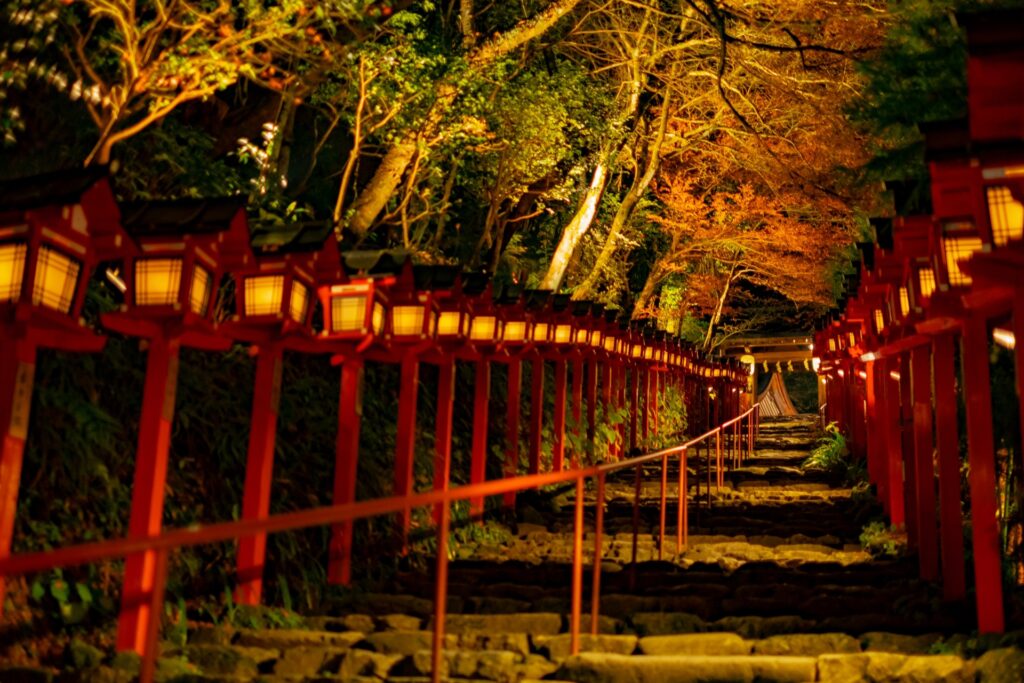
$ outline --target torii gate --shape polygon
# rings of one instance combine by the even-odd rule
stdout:
[[[812,335],[799,333],[787,335],[769,335],[733,338],[726,341],[721,348],[726,357],[735,358],[748,366],[749,372],[747,395],[748,406],[755,401],[759,366],[785,365],[803,369],[813,370],[814,352]],[[818,403],[820,407],[824,400],[824,386],[818,383]]]

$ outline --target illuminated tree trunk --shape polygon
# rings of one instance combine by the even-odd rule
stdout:
[[[661,114],[656,135],[651,147],[647,166],[643,174],[635,174],[632,184],[617,209],[602,249],[594,266],[584,281],[574,292],[574,299],[590,299],[595,293],[595,288],[615,253],[618,238],[632,217],[635,210],[654,178],[660,164],[661,150],[665,136],[670,108],[670,91],[667,87],[664,92]]]
[[[607,162],[603,158],[595,168],[590,185],[579,208],[565,229],[553,255],[547,271],[540,285],[540,289],[558,290],[566,273],[570,261],[579,242],[591,226],[607,182]]]

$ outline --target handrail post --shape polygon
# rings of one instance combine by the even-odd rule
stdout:
[[[706,438],[702,441],[704,442],[706,457],[706,492],[705,492],[707,508],[711,509],[711,478],[712,474],[711,451],[710,441]]]
[[[638,542],[639,518],[639,500],[641,492],[641,484],[642,464],[638,463],[635,468],[634,499],[633,504],[632,535],[632,543],[631,562],[629,582],[630,590],[635,589]]]
[[[439,519],[436,558],[436,571],[434,599],[434,629],[432,639],[432,654],[431,679],[433,683],[438,683],[442,680],[443,658],[443,650],[447,604],[448,562],[448,542],[450,523],[450,501],[446,500],[437,506]]]
[[[666,515],[666,499],[667,477],[668,456],[667,453],[662,456],[661,465],[660,511],[659,545],[658,550],[658,556],[659,560],[663,560],[663,551],[665,539]]]
[[[600,599],[600,589],[601,567],[603,556],[603,528],[605,497],[605,471],[599,471],[597,478],[597,485],[595,521],[594,548],[592,586],[591,611],[591,634],[598,635],[600,611],[599,607]]]
[[[574,523],[572,585],[570,624],[570,650],[572,655],[579,654],[579,638],[582,602],[582,551],[583,529],[584,483],[584,479],[581,474],[576,480],[576,493]]]
[[[140,683],[152,683],[155,673],[157,657],[159,653],[159,633],[164,601],[168,566],[169,552],[168,548],[155,551],[155,563],[152,586],[149,598],[149,608],[145,616],[143,649],[140,667]]]
[[[724,481],[723,465],[722,428],[718,427],[716,430],[716,492],[720,491]]]
[[[677,556],[682,555],[687,533],[686,528],[688,523],[687,504],[687,450],[684,446],[681,451],[680,458],[680,469],[678,481],[678,499],[677,522]]]

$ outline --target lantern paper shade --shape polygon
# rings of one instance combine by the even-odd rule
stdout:
[[[309,302],[309,290],[305,285],[293,279],[291,287],[289,306],[289,315],[296,323],[302,323],[307,317]]]
[[[881,333],[885,328],[885,323],[883,314],[880,309],[874,309],[874,320],[875,324],[876,332]]]
[[[505,324],[503,332],[503,340],[511,342],[520,342],[525,341],[527,329],[526,323],[522,321],[510,321]]]
[[[209,305],[212,287],[212,276],[210,272],[198,265],[194,267],[192,283],[190,290],[190,306],[192,311],[199,315],[205,315]]]
[[[930,268],[924,268],[918,271],[918,281],[921,297],[926,298],[930,297],[934,291],[936,284],[934,271]]]
[[[584,329],[577,329],[575,335],[575,344],[586,345],[588,342],[588,330]]]
[[[987,187],[986,196],[994,244],[1001,247],[1013,239],[1020,239],[1024,234],[1024,204],[1014,198],[1009,187],[1003,186]]]
[[[535,342],[544,342],[548,341],[549,327],[548,323],[535,323],[533,327],[532,340]]]
[[[13,301],[19,298],[22,285],[27,247],[25,243],[8,243],[0,246],[0,301]]]
[[[474,316],[471,323],[470,330],[470,339],[474,341],[494,341],[497,337],[497,319],[493,316]]]
[[[152,258],[135,261],[135,304],[141,306],[147,306],[172,305],[178,302],[178,296],[181,284],[182,259],[178,258]]]
[[[284,275],[264,275],[244,278],[245,315],[252,316],[274,315],[280,313],[283,296]]]
[[[590,343],[592,347],[599,348],[601,347],[603,333],[600,331],[593,331],[590,336]]]
[[[463,315],[461,311],[441,311],[438,317],[437,328],[437,335],[446,337],[463,335],[465,332],[463,324]]]
[[[76,288],[81,267],[81,263],[52,248],[43,246],[39,251],[32,293],[32,302],[63,313],[68,313],[73,303]]]
[[[905,286],[899,288],[899,298],[901,315],[905,316],[909,314],[910,310],[909,289]]]
[[[378,302],[373,303],[371,322],[371,329],[366,329],[366,316],[367,294],[353,296],[334,296],[331,300],[331,332],[355,332],[364,334],[372,330],[375,334],[379,334],[383,331],[384,323],[384,306]]]
[[[943,247],[950,286],[969,286],[972,282],[970,277],[960,269],[960,261],[969,258],[973,253],[982,249],[982,241],[980,237],[972,236],[968,237],[948,237],[943,239]]]
[[[604,340],[604,350],[610,353],[615,351],[616,345],[616,339],[613,337],[606,337]]]
[[[421,336],[424,332],[424,318],[426,314],[426,307],[422,305],[395,305],[392,309],[392,333],[397,336]]]
[[[554,340],[555,344],[565,344],[570,342],[572,338],[572,326],[567,324],[560,324],[555,327]]]
[[[851,332],[852,333],[848,333],[849,346],[851,347],[856,346],[856,338],[855,334]]]

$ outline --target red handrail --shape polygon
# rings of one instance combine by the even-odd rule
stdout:
[[[596,477],[598,494],[595,540],[591,631],[596,634],[599,618],[599,589],[605,480],[607,474],[630,467],[636,468],[637,486],[634,504],[633,572],[636,564],[640,469],[643,464],[662,461],[659,559],[664,545],[667,464],[670,455],[680,455],[677,552],[681,552],[686,539],[687,514],[686,457],[688,449],[712,437],[716,437],[718,458],[716,466],[718,485],[723,485],[721,438],[724,428],[748,419],[748,454],[753,452],[753,440],[759,418],[759,403],[745,412],[683,444],[625,460],[566,471],[518,476],[405,496],[395,496],[279,514],[264,518],[200,525],[165,531],[156,536],[113,539],[0,558],[0,576],[9,576],[114,559],[152,550],[157,554],[157,577],[148,598],[154,608],[149,611],[148,637],[139,678],[144,683],[150,683],[155,669],[157,639],[169,553],[179,548],[228,541],[260,533],[274,533],[328,525],[435,505],[441,510],[438,528],[437,567],[433,648],[433,679],[439,682],[447,595],[447,546],[451,502],[518,492],[568,482],[576,482],[571,612],[570,619],[571,651],[578,654],[582,595],[583,484],[587,478]]]

